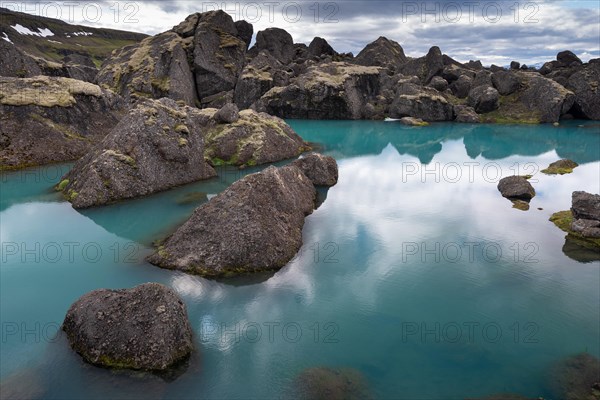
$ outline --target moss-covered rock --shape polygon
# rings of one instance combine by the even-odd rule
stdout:
[[[162,99],[158,101],[148,100],[141,102],[124,117],[108,136],[92,151],[78,161],[62,180],[68,180],[67,184],[58,184],[68,201],[76,208],[83,208],[101,205],[125,199],[139,197],[195,181],[215,176],[216,172],[204,161],[204,138],[200,128],[207,124],[208,118],[196,109],[179,105],[170,99]],[[189,127],[186,131],[181,126]]]
[[[2,139],[0,147],[0,169],[14,169],[57,162],[69,161],[79,158],[98,142],[114,127],[125,111],[126,105],[119,96],[94,84],[68,78],[39,76],[30,78],[12,78],[0,77],[0,135]]]
[[[296,134],[289,125],[279,118],[271,116],[265,113],[258,113],[252,110],[244,110],[239,113],[239,117],[234,123],[226,124],[212,123],[205,128],[205,158],[214,166],[222,165],[251,166],[274,162],[295,157],[311,148]]]
[[[579,166],[576,162],[567,159],[563,159],[550,164],[548,168],[541,170],[542,173],[550,175],[561,175],[573,173],[573,169]]]
[[[580,245],[586,248],[595,249],[600,249],[600,238],[593,238],[585,237],[580,233],[572,230],[572,226],[574,219],[571,210],[566,210],[555,213],[551,216],[550,221],[554,223],[557,227],[566,232],[568,237],[571,241]]]

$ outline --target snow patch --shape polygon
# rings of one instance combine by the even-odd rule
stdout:
[[[16,30],[19,34],[26,35],[30,35],[42,37],[54,36],[53,32],[47,28],[39,28],[38,27],[37,32],[30,30],[30,29],[19,24],[15,24],[17,25],[11,25],[12,28]]]
[[[10,43],[13,43],[8,36],[6,32],[3,32],[3,37],[0,37],[2,39]]]
[[[59,44],[63,44],[62,42],[53,40],[47,39],[48,42]]]
[[[94,34],[90,32],[80,31],[82,32],[73,32],[72,35],[77,36],[90,36]]]

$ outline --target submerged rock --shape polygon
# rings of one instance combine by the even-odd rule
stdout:
[[[573,173],[573,169],[580,165],[575,162],[567,159],[563,159],[550,164],[548,168],[540,171],[545,174],[552,175],[560,174],[561,175]]]
[[[92,151],[78,161],[70,172],[65,175],[58,187],[75,208],[84,208],[147,195],[181,185],[215,176],[216,172],[204,161],[204,140],[200,127],[204,125],[209,118],[199,110],[184,106],[180,106],[172,100],[162,99],[158,101],[150,100],[140,103],[124,117],[108,136]]]
[[[149,262],[163,268],[180,270],[187,273],[211,277],[218,277],[280,269],[294,257],[302,245],[302,231],[305,217],[313,212],[315,206],[316,192],[313,183],[302,171],[299,166],[293,164],[279,168],[270,167],[259,173],[249,175],[236,182],[223,192],[195,210],[191,218],[161,244],[157,252],[148,258]],[[309,174],[317,181],[321,178],[320,171],[328,170],[328,165],[315,167]]]
[[[90,363],[104,367],[159,371],[165,370],[189,356],[193,349],[192,332],[185,305],[173,290],[163,285],[155,283],[147,283],[128,289],[117,290],[99,289],[86,294],[76,301],[67,312],[62,328],[66,333],[72,348]]]
[[[517,176],[509,176],[501,179],[498,185],[498,190],[501,192],[502,196],[511,200],[520,200],[528,202],[535,196],[535,190],[529,182],[525,177]]]
[[[405,125],[414,126],[425,126],[429,125],[429,123],[422,120],[422,119],[411,117],[404,117],[400,119],[400,122]]]
[[[360,372],[354,369],[348,368],[335,369],[326,367],[316,367],[303,370],[297,377],[294,383],[294,390],[295,394],[293,397],[306,400],[325,399],[337,400],[368,399],[373,398],[368,388],[366,379]]]
[[[251,166],[265,164],[295,157],[310,149],[309,144],[303,141],[301,137],[294,132],[292,128],[281,119],[264,113],[258,113],[252,110],[244,110],[238,113],[238,119],[229,124],[208,124],[204,127],[205,149],[205,159],[214,166],[222,165]],[[213,118],[220,122],[224,121],[218,111]],[[204,113],[209,113],[212,111],[207,109]]]
[[[582,353],[566,358],[552,368],[548,377],[554,396],[561,399],[568,400],[596,400],[600,399],[600,360],[592,355],[586,353]]]
[[[0,169],[14,169],[57,162],[72,161],[84,155],[94,144],[98,142],[115,126],[126,110],[126,105],[119,96],[94,84],[68,78],[58,78],[43,76],[30,78],[0,78]]]

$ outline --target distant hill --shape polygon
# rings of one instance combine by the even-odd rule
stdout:
[[[146,37],[145,34],[109,29],[95,28],[78,25],[72,25],[60,20],[11,11],[5,8],[0,8],[0,39],[12,43],[22,51],[34,56],[43,58],[50,61],[61,62],[65,56],[72,54],[78,54],[91,57],[98,68],[104,59],[115,49],[128,45],[137,43]]]

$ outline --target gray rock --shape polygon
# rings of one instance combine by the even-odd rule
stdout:
[[[418,85],[407,83],[401,85],[398,89],[396,96],[390,107],[390,116],[393,118],[412,117],[419,118],[425,121],[448,121],[453,119],[453,109],[451,104],[436,90],[431,88],[418,86]]]
[[[325,186],[329,187],[337,184],[338,178],[338,169],[337,164],[334,158],[317,153],[312,152],[302,156],[302,157],[292,163],[292,165],[297,166],[312,182],[316,186]]]
[[[156,99],[166,97],[184,101],[187,105],[194,106],[196,101],[196,93],[194,87],[194,77],[189,67],[187,49],[189,48],[191,39],[184,39],[174,32],[166,32],[147,38],[136,45],[124,47],[115,51],[104,63],[97,76],[98,85],[110,88],[127,99],[131,99],[151,97]]]
[[[572,206],[571,210],[575,219],[580,219],[600,221],[600,195],[587,193],[582,191],[577,191],[572,193]]]
[[[305,151],[310,149],[309,145],[302,140],[285,121],[265,113],[258,113],[252,110],[244,110],[239,113],[239,118],[235,123],[227,125],[219,124],[209,124],[202,127],[205,140],[205,158],[214,165],[227,164],[241,167],[259,165],[296,157]],[[211,110],[204,110],[208,113]]]
[[[117,290],[99,289],[86,294],[79,299],[69,308],[62,327],[68,338],[72,348],[87,361],[98,366],[142,370],[163,371],[189,356],[193,349],[192,332],[185,305],[173,290],[163,285],[155,283],[147,283],[130,289]]]
[[[14,77],[23,78],[36,76],[42,74],[41,69],[35,59],[21,51],[16,45],[0,39],[0,51],[2,55],[0,58],[0,76],[9,77]]]
[[[433,88],[439,91],[440,92],[444,92],[448,89],[449,85],[447,81],[443,78],[439,76],[434,76],[429,83],[428,86]]]
[[[224,106],[217,112],[215,113],[213,117],[217,123],[222,124],[228,124],[236,122],[239,118],[239,110],[237,106],[233,103],[229,103]]]
[[[463,123],[480,123],[480,117],[473,108],[465,105],[454,105],[454,113],[456,117],[455,121]]]
[[[394,71],[398,69],[398,67],[405,63],[407,59],[401,46],[396,42],[383,37],[380,37],[373,42],[368,44],[355,58],[354,62],[360,65],[367,66],[375,66],[388,68]]]
[[[326,40],[320,37],[315,37],[312,41],[308,47],[308,56],[311,57],[326,55],[334,56],[338,53],[330,46]]]
[[[566,114],[571,108],[575,100],[574,94],[559,84],[536,73],[520,73],[522,85],[526,88],[520,92],[518,100],[532,113],[535,113],[541,123],[549,123],[559,121],[561,115]]]
[[[234,23],[238,34],[239,38],[246,43],[246,49],[248,49],[251,43],[253,35],[253,25],[248,22],[244,20],[239,20]]]
[[[92,151],[76,162],[70,172],[65,175],[58,187],[75,208],[86,208],[147,195],[177,186],[212,177],[217,174],[204,160],[204,139],[202,135],[201,128],[210,118],[197,109],[179,105],[170,99],[142,101],[125,116],[106,138]]]
[[[474,78],[471,84],[471,89],[481,86],[485,86],[489,87],[493,85],[492,80],[492,73],[489,71],[485,70],[481,70],[476,73]]]
[[[497,109],[499,105],[499,94],[497,90],[489,86],[478,86],[470,91],[467,102],[470,107],[474,108],[477,113],[485,113],[493,111]]]
[[[511,94],[517,91],[520,87],[520,82],[517,76],[509,71],[499,71],[494,73],[491,77],[494,86],[498,91],[501,95],[506,96]]]
[[[561,67],[566,67],[575,66],[583,64],[583,63],[580,58],[576,56],[573,52],[567,50],[565,51],[559,52],[557,55],[558,66]]]
[[[535,195],[535,191],[534,189],[526,178],[519,176],[511,176],[501,179],[498,185],[498,189],[501,193],[503,197],[513,200],[517,200],[530,201]]]
[[[468,97],[471,87],[473,79],[466,75],[462,75],[450,85],[450,89],[455,96],[462,99]]]
[[[280,168],[270,167],[259,173],[249,175],[236,182],[223,192],[195,210],[191,218],[166,239],[156,252],[148,258],[149,262],[163,268],[179,270],[188,273],[211,277],[226,276],[270,270],[278,270],[289,262],[302,246],[302,231],[305,217],[314,211],[316,192],[312,182],[297,166],[289,165]]]
[[[256,104],[256,109],[283,118],[316,119],[362,119],[364,106],[379,93],[379,80],[380,67],[368,67],[342,62],[327,62],[309,67],[305,73],[298,77],[291,80],[290,85],[283,87],[275,87],[268,91]]]
[[[287,86],[290,79],[290,74],[286,72],[281,63],[266,51],[262,51],[245,66],[238,79],[234,94],[235,103],[242,109],[249,108],[266,93],[272,88],[276,86]]]
[[[600,238],[600,221],[596,220],[581,219],[577,219],[572,222],[571,226],[571,230],[578,233],[587,238]]]
[[[584,117],[594,120],[600,120],[600,63],[590,63],[579,70],[570,76],[565,84],[567,88],[575,94],[574,102],[578,113]]]
[[[520,69],[521,66],[519,62],[515,61],[512,61],[510,64],[510,69],[512,70],[516,70]]]
[[[247,43],[238,37],[238,31],[231,17],[221,10],[201,13],[194,37],[193,64],[197,94],[201,101],[206,97],[233,90],[244,65]]]
[[[127,104],[118,96],[111,92],[91,83],[65,78],[39,76],[32,78],[12,78],[0,77],[0,159],[1,169],[15,169],[58,162],[73,161],[84,155],[96,144],[101,141],[118,122],[126,111]]]
[[[256,39],[256,48],[258,52],[265,50],[269,52],[274,58],[284,64],[290,63],[295,55],[296,51],[294,45],[292,36],[285,30],[278,28],[270,28],[258,32]]]
[[[419,58],[410,60],[400,67],[399,71],[405,75],[418,76],[422,83],[423,84],[428,84],[434,76],[442,74],[445,68],[442,53],[439,47],[435,46],[431,48],[426,56]]]

